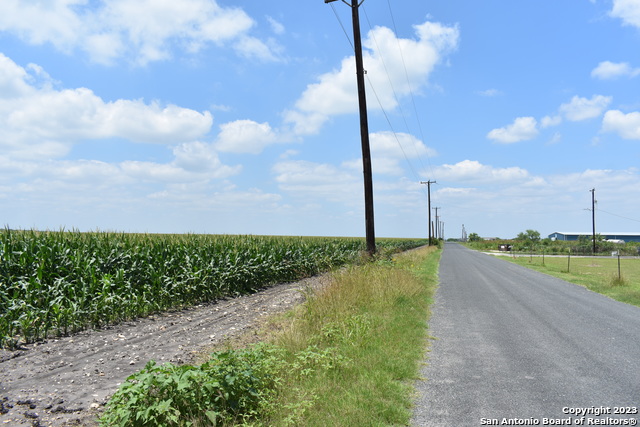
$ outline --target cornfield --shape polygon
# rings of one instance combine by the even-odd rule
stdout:
[[[65,335],[87,328],[97,328],[171,309],[184,307],[251,292],[279,282],[294,281],[359,259],[365,245],[363,239],[351,238],[289,237],[210,235],[158,235],[103,232],[85,233],[74,231],[46,232],[5,230],[0,230],[0,348],[11,348],[49,337]],[[424,240],[384,239],[378,245],[387,251],[401,250],[424,244]]]

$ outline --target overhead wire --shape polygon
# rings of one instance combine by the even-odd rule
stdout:
[[[412,85],[411,85],[401,44],[400,45],[399,35],[396,24],[395,19],[391,5],[390,0],[387,0],[389,11],[394,32],[396,35],[396,40],[398,44],[398,48],[403,66],[405,76],[409,90],[411,100],[419,131],[421,141],[425,142],[425,139],[420,118],[418,112],[416,104]],[[429,165],[429,170],[431,173],[431,177],[434,177],[433,168],[431,164],[430,157],[427,153],[427,158]],[[421,163],[422,169],[426,169],[422,163],[422,158],[418,157]]]
[[[597,212],[603,212],[608,214],[614,216],[628,220],[636,222],[640,222],[640,220],[635,219],[626,217],[621,215],[616,214],[609,212],[606,211],[599,208],[597,208]]]
[[[349,36],[349,35],[342,21],[333,4],[334,3],[330,3],[330,5],[333,11],[335,16],[339,23],[353,51],[355,51],[355,47],[353,42]]]
[[[420,179],[407,155],[395,129],[394,129],[389,117],[385,110],[379,97],[370,79],[367,74],[367,79],[375,95],[379,105],[388,123],[396,141],[400,148],[405,158],[417,181],[421,180]],[[375,32],[371,31],[371,36],[377,49],[394,97],[399,109],[407,130],[408,131],[409,127],[403,110],[385,61],[375,36]],[[372,26],[365,8],[363,6],[363,10],[370,29],[373,30]],[[417,148],[414,144],[414,148],[417,153]]]
[[[395,140],[399,146],[415,180],[420,182],[420,177],[418,173],[409,158],[401,142],[397,132],[395,130],[379,96],[369,76],[367,75],[367,80],[370,88],[375,97],[382,112],[393,135]],[[380,49],[375,38],[375,34],[372,32],[372,36],[380,56],[382,64],[390,84],[393,94],[408,132],[409,133],[409,126],[390,75]],[[355,47],[353,42],[350,37],[348,32],[333,4],[331,3],[332,10],[352,49],[355,53]],[[415,105],[415,101],[404,59],[402,55],[403,66],[405,71],[405,76],[409,87],[417,118],[419,124],[419,119]],[[423,170],[426,169],[422,162],[420,154],[416,145],[413,145]],[[370,29],[373,29],[365,8],[361,7],[364,12],[366,18]],[[426,189],[422,186],[419,187],[426,197]],[[421,136],[421,141],[425,141],[422,135],[422,127],[419,125]],[[397,32],[394,21],[394,30],[397,37]],[[395,21],[393,15],[391,20]]]

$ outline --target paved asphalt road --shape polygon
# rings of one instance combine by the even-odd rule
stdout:
[[[615,419],[624,419],[633,426],[640,418],[636,411],[640,411],[640,308],[621,303],[566,282],[448,242],[442,256],[439,273],[440,280],[430,324],[430,334],[434,337],[422,376],[426,379],[417,383],[419,393],[412,422],[413,426],[547,425],[570,419],[571,425],[579,425],[584,415],[584,425],[619,425]],[[614,414],[615,408],[621,408],[633,414]],[[579,414],[583,407],[589,409],[587,414]],[[511,419],[516,419],[514,424],[507,424]]]

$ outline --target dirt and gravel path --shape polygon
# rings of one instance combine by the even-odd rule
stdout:
[[[317,276],[298,282],[273,286],[258,293],[174,312],[157,315],[102,330],[81,332],[75,335],[26,346],[16,351],[0,350],[0,425],[19,426],[43,426],[96,425],[96,417],[103,409],[108,398],[128,376],[140,370],[151,358],[161,364],[168,362],[176,364],[192,362],[197,354],[260,324],[260,320],[269,315],[284,311],[303,301],[306,292],[319,288],[329,281],[328,276]]]

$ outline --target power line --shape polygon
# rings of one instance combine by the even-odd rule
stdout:
[[[606,211],[599,208],[598,207],[598,212],[602,212],[614,216],[628,220],[636,222],[640,222],[640,220],[630,218],[616,214],[609,212]]]
[[[336,10],[332,2],[330,5],[345,35],[353,51],[354,50],[355,52],[355,48],[351,39]]]
[[[415,180],[419,180],[419,176],[408,156],[402,144],[386,110],[385,109],[376,89],[368,75],[365,73],[369,86],[378,103],[379,106],[397,143],[398,144],[410,170],[413,175]],[[393,93],[397,103],[398,104],[406,126],[408,128],[406,117],[400,103],[387,68],[382,53],[380,57]],[[336,17],[352,48],[355,51],[354,47],[338,14],[332,3],[331,4],[332,8]],[[362,7],[371,30],[372,28],[365,7]],[[380,49],[375,38],[375,35],[372,33],[373,40],[376,45],[380,53]],[[417,147],[414,147],[417,152]],[[421,159],[418,154],[418,159]],[[424,165],[421,166],[424,170]]]
[[[401,150],[404,157],[415,179],[418,180],[419,176],[412,163],[409,159],[403,146],[380,99],[374,85],[372,83],[368,75],[367,79],[376,99],[394,137]],[[371,31],[371,35],[377,50],[394,97],[403,119],[408,133],[410,133],[408,123],[403,109],[394,86],[383,55],[373,31]],[[365,8],[362,7],[370,29],[373,30],[372,26]],[[416,157],[421,161],[416,145],[413,145],[417,155]],[[421,168],[425,169],[423,164]]]
[[[365,73],[363,64],[361,38],[359,19],[359,8],[363,1],[353,0],[350,6],[352,10],[352,22],[356,69],[356,75],[360,121],[360,127],[363,169],[365,209],[365,221],[366,243],[367,251],[371,256],[376,252],[374,218],[373,187],[370,149],[367,110],[366,94],[364,77]],[[330,3],[337,0],[325,0],[325,3]],[[345,0],[342,1],[346,4],[349,5]]]
[[[396,34],[396,40],[398,44],[398,50],[400,54],[407,83],[409,90],[413,108],[415,116],[419,131],[421,141],[425,142],[425,140],[420,118],[418,114],[417,108],[414,95],[412,86],[410,82],[402,48],[399,41],[399,35],[391,5],[390,0],[387,0],[389,11],[395,34]],[[427,160],[429,164],[429,169],[432,176],[433,174],[433,170],[430,159],[429,155],[427,153]],[[422,161],[421,157],[418,157],[420,162],[423,169],[426,169]]]

